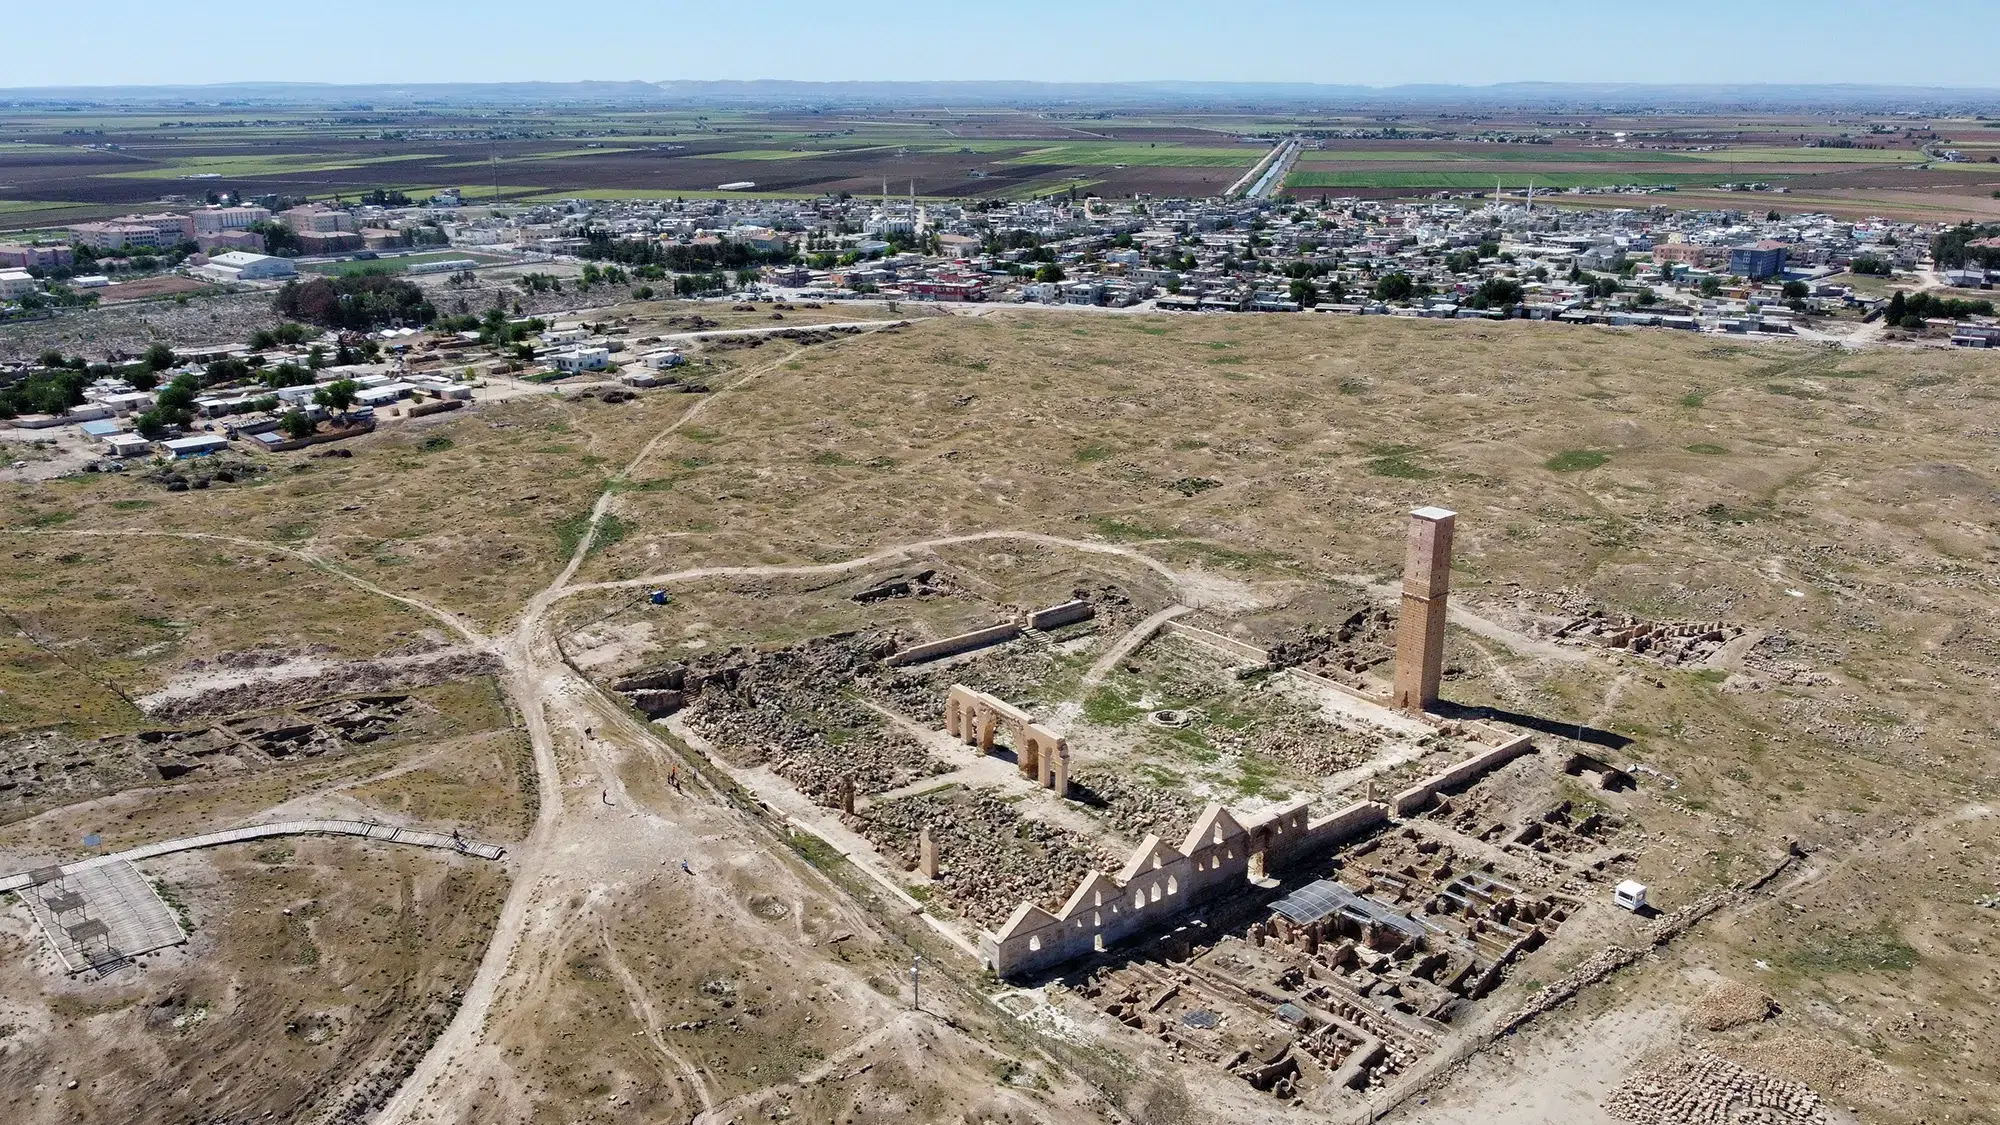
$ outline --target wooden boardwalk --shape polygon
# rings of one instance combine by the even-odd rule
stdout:
[[[488,860],[499,860],[506,854],[503,848],[446,834],[355,820],[306,820],[260,824],[143,846],[126,851],[17,873],[0,879],[0,892],[20,891],[32,886],[114,864],[135,862],[175,853],[280,836],[301,835],[344,835],[406,845],[448,850]]]

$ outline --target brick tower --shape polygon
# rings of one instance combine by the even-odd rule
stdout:
[[[1438,507],[1424,507],[1412,511],[1397,637],[1397,654],[1391,705],[1408,710],[1427,710],[1436,704],[1441,677],[1452,541],[1455,513]]]

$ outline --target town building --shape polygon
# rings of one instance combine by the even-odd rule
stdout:
[[[17,300],[26,295],[37,291],[40,287],[39,281],[24,270],[0,270],[0,300]]]
[[[233,231],[242,231],[256,224],[269,221],[273,215],[269,209],[256,205],[238,205],[240,206],[211,207],[193,213],[194,232],[198,236],[205,234],[212,235]]]
[[[1761,240],[1748,247],[1734,247],[1730,252],[1729,273],[1754,280],[1762,280],[1782,274],[1786,264],[1787,244],[1773,240]]]
[[[296,269],[292,262],[283,258],[242,251],[229,251],[213,256],[206,265],[195,271],[212,279],[227,282],[246,281],[281,280],[297,277]]]
[[[184,241],[193,241],[196,233],[191,216],[178,214],[160,213],[145,215],[130,215],[107,221],[76,224],[69,228],[78,242],[99,251],[129,248],[156,249],[170,248]]]
[[[67,267],[73,264],[74,256],[71,247],[66,244],[36,243],[9,243],[0,245],[0,267],[10,267],[20,269],[38,268],[45,269]]]

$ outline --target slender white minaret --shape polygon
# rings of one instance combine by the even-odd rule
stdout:
[[[1532,214],[1533,196],[1533,187],[1532,178],[1529,179],[1527,190],[1527,211]]]

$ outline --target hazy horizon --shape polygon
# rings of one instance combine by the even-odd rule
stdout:
[[[1851,0],[1776,0],[1760,5],[1688,0],[1669,15],[1592,8],[1522,19],[1496,4],[1445,0],[1425,6],[1420,27],[1385,18],[1380,10],[1353,4],[1276,3],[1260,7],[1256,20],[1217,20],[1212,4],[1112,0],[1084,6],[1025,0],[998,12],[892,0],[844,10],[785,0],[759,6],[752,19],[734,7],[614,0],[575,13],[517,0],[427,6],[416,20],[407,5],[367,0],[292,21],[272,18],[223,30],[196,12],[132,0],[107,0],[87,7],[23,7],[6,17],[15,42],[52,48],[17,51],[3,89],[148,87],[287,82],[345,85],[616,81],[935,82],[939,81],[1315,83],[1334,86],[1489,85],[1524,82],[1662,85],[1876,85],[1971,89],[1994,88],[1990,70],[1937,45],[2000,41],[2000,6],[1951,0],[1915,0],[1890,8]],[[58,47],[107,26],[147,48],[115,61]]]

